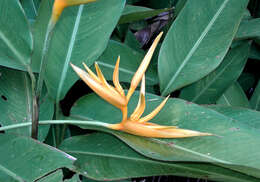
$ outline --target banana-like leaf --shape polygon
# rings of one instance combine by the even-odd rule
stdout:
[[[234,171],[209,164],[197,163],[182,163],[166,162],[150,159],[136,152],[124,143],[115,137],[104,133],[95,133],[87,136],[77,136],[67,139],[61,144],[60,149],[77,158],[76,162],[74,163],[75,167],[75,171],[80,173],[85,176],[97,180],[115,180],[127,178],[140,177],[159,175],[173,175],[189,177],[204,178],[216,181],[232,181],[237,182],[239,181],[244,182],[249,181],[247,182],[257,181],[257,179]]]
[[[1,76],[0,77],[0,109],[3,114],[2,114],[0,122],[1,125],[4,126],[32,121],[32,111],[33,107],[32,102],[32,93],[31,82],[29,77],[26,72],[0,67]],[[40,120],[48,120],[52,118],[54,111],[54,104],[50,100],[46,94],[43,94],[40,103]],[[23,128],[17,128],[6,132],[8,133],[10,132],[25,136],[31,136],[31,127],[27,127]],[[46,137],[49,130],[49,125],[45,126],[39,126],[39,140],[43,141]]]
[[[217,104],[222,105],[232,106],[243,107],[250,108],[250,105],[248,100],[243,90],[239,84],[240,83],[236,82],[230,86],[217,101]]]
[[[180,88],[196,81],[205,76],[216,68],[222,61],[234,37],[248,2],[248,0],[199,0],[195,1],[187,1],[187,2],[174,23],[173,23],[164,40],[159,55],[158,70],[161,94],[164,96]]]
[[[77,159],[57,149],[42,143],[36,141],[30,138],[7,134],[0,134],[0,141],[1,145],[0,152],[1,156],[0,161],[0,181],[20,182],[24,182],[26,181],[31,182],[36,180],[59,168],[65,167],[70,168],[72,167],[72,163]]]
[[[217,105],[207,105],[209,106],[205,106],[218,112],[232,119],[237,121],[248,125],[253,128],[260,129],[260,112],[246,108],[238,107],[223,106]],[[239,129],[238,127],[237,129]]]
[[[240,25],[237,33],[235,37],[235,39],[248,39],[253,38],[260,37],[260,18],[255,18],[257,19],[246,20],[241,22],[241,25]]]
[[[60,169],[56,171],[55,172],[50,174],[46,176],[43,177],[45,178],[42,178],[36,182],[62,182],[63,180],[63,173],[61,169]]]
[[[26,17],[21,5],[18,0],[0,0],[0,13],[1,11],[0,20],[0,65],[12,68],[16,68],[25,69],[30,63],[30,58],[32,50],[32,36],[29,28],[29,24]]]
[[[118,20],[123,10],[125,2],[124,0],[98,0],[98,1],[84,5],[70,7],[65,9],[56,25],[49,48],[47,55],[48,62],[44,79],[51,97],[58,101],[62,99],[70,88],[78,78],[69,65],[70,62],[76,65],[80,65],[84,61],[89,67],[99,57],[106,47],[110,36],[117,23]],[[52,4],[52,0],[43,0],[39,10],[39,15],[35,23],[34,30],[34,34],[37,38],[35,41],[33,60],[34,67],[38,66],[42,51],[42,46],[46,32],[47,25],[51,12]]]
[[[34,23],[36,16],[37,18],[38,12],[38,5],[39,1],[38,3],[39,0],[20,0],[21,4],[28,19],[31,24]]]
[[[144,7],[139,6],[127,5],[126,5],[123,12],[121,18],[120,16],[119,24],[128,23],[135,22],[133,21],[143,20],[143,19],[152,17],[157,15],[163,12],[169,11],[171,10],[170,8],[160,9],[152,9]]]
[[[236,81],[243,70],[246,63],[248,57],[250,44],[246,42],[230,50],[220,65],[212,72],[200,80],[182,89],[181,93],[180,98],[193,102],[200,104],[215,104],[219,97]]]
[[[209,162],[247,174],[260,178],[260,152],[260,145],[258,145],[260,138],[260,134],[258,130],[251,127],[244,123],[235,121],[210,109],[204,108],[195,104],[178,99],[169,99],[162,111],[151,121],[163,125],[172,125],[181,128],[188,129],[215,134],[216,136],[198,137],[179,139],[161,139],[147,138],[109,130],[102,130],[114,134],[138,152],[144,155],[152,158],[166,161]],[[80,99],[74,106],[71,111],[71,117],[83,120],[96,120],[111,123],[117,123],[121,121],[121,112],[93,94],[90,94]],[[144,116],[152,111],[162,100],[162,98],[151,94],[146,94],[147,103],[147,107],[145,111]],[[129,104],[129,114],[133,111],[137,104],[138,100],[138,94],[135,94]],[[234,130],[234,128],[240,128],[240,130]],[[97,127],[92,129],[98,129]]]
[[[259,111],[260,109],[260,81],[258,81],[258,83],[250,100],[250,105],[251,103],[252,108]]]

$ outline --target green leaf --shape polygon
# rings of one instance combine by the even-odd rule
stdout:
[[[70,179],[67,179],[63,181],[65,182],[81,182],[81,181],[78,174],[76,174]],[[90,182],[90,181],[89,180],[89,182]]]
[[[220,105],[235,106],[241,107],[245,107],[250,108],[250,105],[248,100],[243,90],[239,84],[240,83],[236,82],[230,86],[217,101],[216,103]]]
[[[36,2],[39,0],[20,0],[22,6],[28,19],[29,19],[30,23],[33,23],[38,14],[38,8]]]
[[[18,0],[0,0],[0,13],[1,11],[0,21],[0,65],[12,68],[21,68],[25,69],[25,66],[30,64],[30,59],[32,48],[32,36],[29,28],[29,24],[26,18],[23,10]]]
[[[260,18],[255,18],[257,19],[252,19],[247,21],[246,19],[246,21],[242,21],[240,26],[239,27],[239,28],[235,37],[235,39],[248,39],[258,37],[260,37]]]
[[[122,12],[125,2],[124,0],[100,0],[93,3],[66,8],[62,14],[55,28],[47,56],[48,62],[45,76],[45,80],[50,96],[58,101],[63,98],[72,85],[73,85],[78,78],[69,65],[70,62],[76,65],[80,65],[83,61],[90,66],[99,57],[106,47],[110,36]],[[41,53],[43,40],[46,32],[46,27],[49,19],[51,8],[51,4],[52,0],[46,0],[42,2],[39,12],[39,16],[36,21],[34,29],[35,29],[34,36],[40,36],[36,39],[35,48],[35,52],[33,60],[37,66]]]
[[[118,23],[121,24],[126,23],[130,23],[135,21],[142,20],[146,18],[149,18],[157,15],[163,12],[169,11],[171,10],[170,8],[160,9],[152,9],[140,6],[126,5]]]
[[[50,174],[39,180],[36,182],[62,182],[63,180],[63,173],[61,169],[56,171],[55,172]]]
[[[257,45],[253,44],[252,45],[250,48],[250,51],[249,58],[253,59],[260,60],[260,50]]]
[[[131,82],[131,80],[133,76],[137,70],[140,64],[144,57],[144,54],[142,54],[119,42],[110,40],[106,49],[103,54],[99,58],[97,62],[102,70],[106,79],[111,80],[112,80],[113,76],[114,67],[118,56],[120,56],[120,60],[119,71],[120,75],[119,76],[120,81],[127,82]],[[147,71],[145,77],[146,75],[146,77],[147,84],[151,84],[150,85],[158,83],[156,69],[155,69],[151,66],[150,66]]]
[[[29,76],[25,72],[13,70],[1,67],[0,68],[0,74],[1,72],[0,81],[0,110],[4,113],[1,117],[0,125],[4,126],[21,123],[30,122],[32,121],[32,93],[31,82]],[[41,99],[40,116],[40,120],[51,119],[54,111],[54,106],[52,102],[46,97]],[[25,136],[31,136],[31,127],[26,127],[24,128],[19,128],[12,130],[6,132],[14,133]],[[39,126],[39,140],[43,141],[47,135],[50,126]]]
[[[132,31],[128,29],[128,30],[125,37],[124,44],[137,51],[141,53],[145,53],[144,52],[141,48],[142,47],[141,44],[136,38],[134,34],[135,33],[130,32]]]
[[[260,150],[260,146],[255,144],[259,142],[260,136],[259,131],[243,123],[233,121],[232,119],[218,113],[209,109],[204,108],[195,104],[178,99],[169,99],[162,111],[151,121],[163,125],[176,125],[180,128],[212,133],[218,136],[197,137],[180,139],[160,139],[148,138],[131,135],[126,133],[108,130],[101,130],[114,134],[138,152],[144,155],[152,158],[166,161],[209,162],[234,170],[257,177],[260,177],[259,173],[260,169],[260,153],[256,152],[252,152],[252,148],[256,151]],[[121,121],[121,112],[93,94],[90,94],[77,101],[71,111],[71,117],[82,120],[96,120],[111,123],[117,123]],[[146,94],[146,103],[147,107],[144,116],[151,112],[163,100],[159,97],[151,94]],[[138,94],[135,94],[129,104],[129,113],[132,113],[138,102]],[[232,128],[240,128],[239,132]]]
[[[253,128],[260,129],[260,112],[253,110],[245,108],[239,107],[222,106],[216,105],[209,105],[205,107],[207,107],[216,111],[232,119],[237,121],[248,125]],[[238,130],[240,129],[238,128],[233,128]]]
[[[236,81],[243,70],[246,63],[248,57],[250,44],[246,42],[230,50],[220,65],[212,72],[205,77],[198,81],[183,89],[181,92],[180,98],[193,102],[200,104],[209,104],[216,103],[217,99]]]
[[[89,178],[97,180],[115,180],[127,178],[161,175],[173,175],[189,177],[204,178],[209,180],[224,181],[250,181],[251,180],[256,181],[256,179],[233,171],[209,164],[197,163],[198,164],[165,162],[150,159],[136,152],[118,139],[110,135],[102,133],[96,133],[86,136],[77,136],[67,139],[61,144],[60,148],[71,155],[77,158],[74,164],[76,166],[74,170]]]
[[[250,100],[250,103],[252,107],[252,109],[257,110],[259,111],[260,109],[260,81],[258,81],[258,83]]]
[[[171,27],[167,34],[160,50],[158,66],[158,70],[161,94],[164,96],[180,88],[196,81],[205,76],[216,68],[220,64],[226,53],[238,28],[241,19],[248,2],[248,0],[199,0],[197,1],[188,1]]]
[[[50,146],[44,144],[27,137],[18,137],[14,135],[6,134],[0,134],[0,141],[1,145],[0,152],[1,156],[0,161],[0,180],[3,176],[7,176],[14,181],[22,182],[26,181],[30,182],[42,177],[51,172],[59,168],[66,167],[71,168],[73,163],[76,159],[69,155]],[[6,181],[5,179],[0,181]]]
[[[237,80],[241,87],[243,88],[244,92],[248,91],[249,89],[253,88],[256,80],[253,74],[251,73],[249,73],[245,72],[247,73],[242,73],[238,79],[239,80]]]

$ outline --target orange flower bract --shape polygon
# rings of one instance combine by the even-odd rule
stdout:
[[[175,126],[165,126],[147,122],[157,115],[166,103],[169,97],[165,98],[163,102],[156,108],[151,113],[144,117],[142,115],[145,109],[145,72],[149,64],[152,57],[154,51],[163,33],[160,33],[155,40],[140,65],[133,77],[127,94],[126,96],[119,82],[119,68],[120,56],[118,59],[114,69],[113,80],[114,86],[109,85],[106,81],[99,67],[95,62],[95,64],[97,75],[95,75],[84,63],[84,67],[86,68],[87,72],[79,68],[72,64],[71,65],[74,70],[83,81],[95,92],[102,98],[108,102],[121,110],[122,114],[122,121],[117,124],[108,124],[107,127],[114,130],[117,130],[135,135],[146,137],[161,138],[178,138],[198,136],[205,136],[212,135],[209,133],[203,133],[195,131],[190,130],[180,129]],[[128,109],[127,105],[131,97],[138,85],[141,80],[141,85],[138,105],[129,118],[127,114]]]

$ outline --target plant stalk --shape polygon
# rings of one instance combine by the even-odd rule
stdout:
[[[66,124],[79,125],[94,126],[108,127],[108,125],[110,124],[96,121],[88,121],[70,120],[47,120],[43,121],[39,121],[39,125],[56,124]],[[15,124],[1,127],[0,126],[0,131],[5,131],[13,129],[25,127],[33,125],[32,124],[32,122],[26,122],[24,123]]]
[[[45,75],[47,63],[48,60],[46,59],[47,57],[47,53],[50,43],[51,38],[53,33],[54,28],[56,23],[50,20],[48,24],[47,31],[46,33],[41,56],[41,60],[40,67],[39,76],[37,84],[36,94],[37,102],[38,104],[39,98],[40,98],[43,85],[43,82]]]
[[[39,111],[37,101],[36,95],[35,93],[36,79],[34,75],[30,66],[27,66],[27,70],[31,80],[32,97],[32,107],[33,105],[32,112],[32,119],[31,123],[32,121],[31,136],[32,138],[37,139],[38,135],[38,129],[39,115]]]

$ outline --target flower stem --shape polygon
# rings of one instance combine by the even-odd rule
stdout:
[[[99,127],[103,127],[108,128],[106,127],[110,124],[96,121],[88,121],[70,120],[46,120],[44,121],[39,121],[39,125],[56,124],[67,124],[88,126]],[[25,122],[27,123],[22,123],[16,124],[0,127],[0,131],[6,131],[12,129],[20,128],[30,126],[33,124],[30,122]]]

